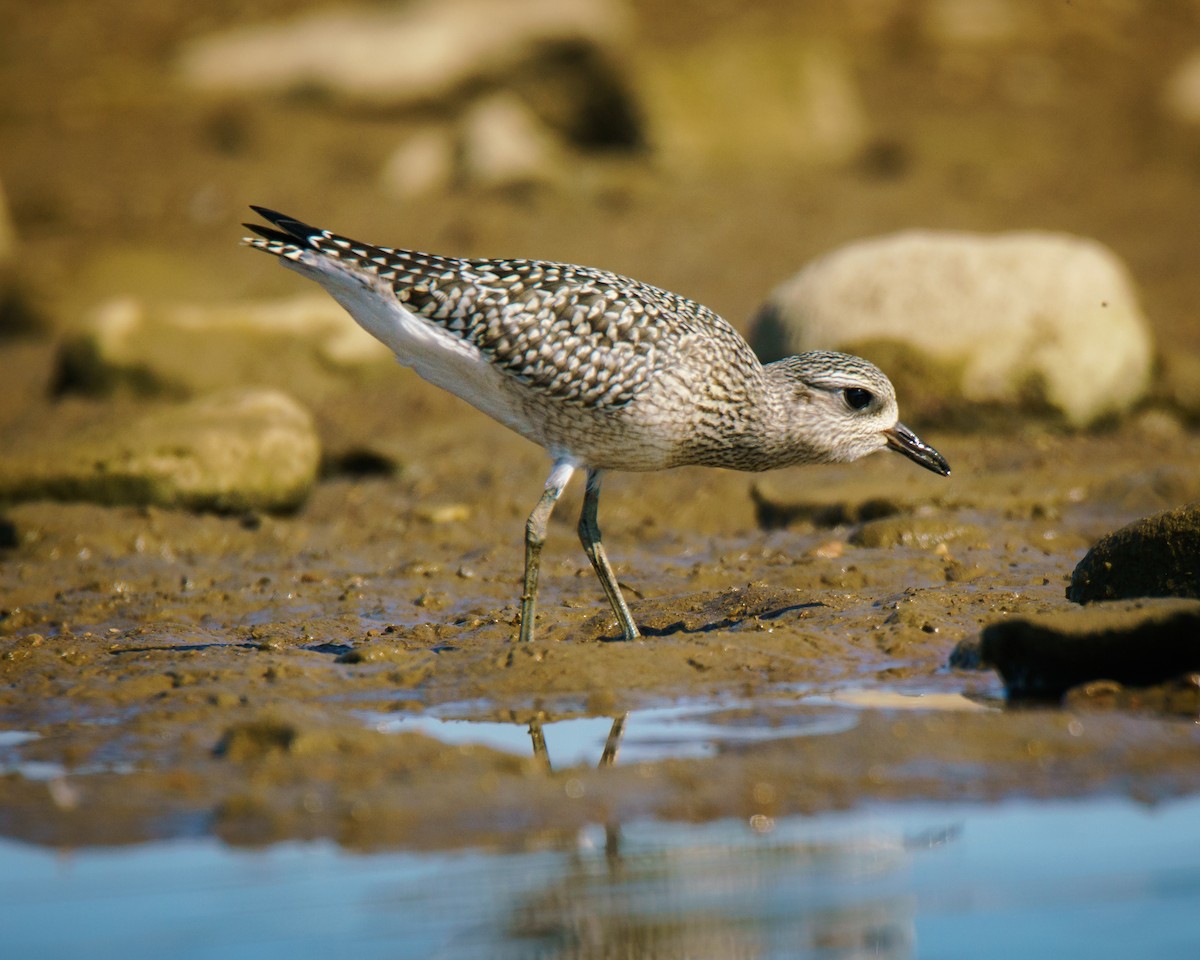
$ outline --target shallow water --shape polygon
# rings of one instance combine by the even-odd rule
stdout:
[[[5,953],[12,957],[172,958],[237,957],[476,958],[624,957],[769,958],[1068,958],[1192,957],[1200,947],[1196,911],[1200,890],[1200,799],[1149,807],[1113,798],[1083,802],[888,805],[818,816],[692,824],[645,821],[585,828],[569,845],[540,848],[532,837],[522,849],[423,854],[403,853],[352,854],[329,842],[291,842],[258,849],[234,849],[209,838],[70,852],[0,841],[0,899],[5,905]]]
[[[546,722],[518,723],[464,718],[482,705],[445,706],[420,715],[394,716],[367,712],[363,718],[377,731],[389,733],[418,732],[450,744],[480,745],[522,756],[534,750],[558,768],[596,764],[610,750],[612,763],[643,763],[671,759],[712,758],[721,748],[787,737],[827,735],[845,732],[856,726],[858,709],[973,711],[1000,709],[999,700],[970,699],[958,693],[914,692],[850,688],[817,693],[810,689],[781,687],[774,692],[750,698],[731,696],[633,710],[616,717],[579,717]]]

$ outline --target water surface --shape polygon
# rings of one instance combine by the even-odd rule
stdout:
[[[0,900],[5,904],[5,954],[14,957],[169,958],[246,957],[486,960],[571,957],[822,958],[1069,958],[1194,957],[1200,949],[1200,799],[1147,807],[1124,800],[1013,802],[996,805],[892,805],[821,816],[689,824],[648,822],[588,827],[570,844],[541,848],[532,838],[518,851],[354,854],[328,842],[291,842],[259,849],[234,849],[211,839],[173,841],[124,848],[57,851],[0,841]]]

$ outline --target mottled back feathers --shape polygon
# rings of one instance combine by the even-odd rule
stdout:
[[[263,237],[249,244],[281,257],[299,261],[307,251],[320,254],[362,276],[387,283],[403,307],[473,345],[493,364],[522,383],[558,400],[593,408],[620,408],[634,399],[663,367],[676,361],[691,333],[716,341],[738,368],[758,363],[742,337],[711,310],[683,297],[633,279],[594,268],[526,259],[460,259],[365,244],[307,225],[264,208],[253,208],[280,229],[245,224]]]

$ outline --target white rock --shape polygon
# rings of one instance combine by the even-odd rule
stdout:
[[[470,81],[501,74],[551,44],[577,43],[606,47],[625,34],[627,20],[623,6],[610,0],[417,0],[411,3],[340,9],[302,15],[290,21],[240,29],[194,41],[182,51],[177,67],[184,82],[192,88],[217,92],[282,92],[313,85],[359,101],[393,106],[439,99]]]
[[[216,304],[158,304],[132,298],[116,299],[99,306],[63,344],[59,363],[63,388],[99,392],[129,385],[142,392],[172,395],[194,395],[225,387],[252,384],[287,387],[304,382],[307,396],[317,396],[340,381],[359,376],[367,367],[395,363],[391,353],[364,331],[333,301],[322,294],[304,294],[284,299]]]
[[[63,436],[52,433],[23,445],[0,461],[0,497],[10,500],[48,499],[79,500],[110,504],[138,504],[229,511],[294,509],[304,501],[317,480],[321,448],[310,413],[288,394],[273,390],[235,390],[156,410],[130,422],[122,419]]]
[[[908,347],[955,376],[963,398],[980,403],[1019,404],[1033,388],[1072,425],[1083,425],[1127,409],[1147,391],[1151,369],[1153,340],[1126,269],[1116,255],[1097,242],[1069,235],[1034,232],[987,235],[947,232],[914,231],[850,244],[814,262],[774,291],[754,322],[751,340],[765,359],[818,348],[853,351],[860,344],[892,343]]]
[[[465,180],[487,187],[502,188],[549,182],[561,171],[561,152],[554,137],[523,102],[513,94],[501,92],[478,101],[468,112],[463,121],[462,167]]]
[[[396,148],[386,162],[380,176],[380,187],[391,197],[402,200],[444,192],[452,186],[456,173],[456,143],[449,130],[444,127],[428,127],[413,133]]]

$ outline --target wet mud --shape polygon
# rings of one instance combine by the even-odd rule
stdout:
[[[1200,789],[1200,727],[1177,704],[1101,686],[1078,688],[1061,703],[1008,707],[999,675],[968,654],[989,624],[1069,610],[1084,621],[1093,614],[1065,597],[1074,567],[1098,538],[1138,518],[1200,499],[1200,439],[1184,396],[1196,396],[1195,144],[1162,132],[1110,145],[1107,130],[1143,116],[1150,93],[1113,73],[1104,36],[1066,62],[1063,84],[1080,83],[1096,113],[1067,123],[1048,106],[988,107],[994,76],[927,91],[917,59],[891,79],[864,73],[864,94],[885,124],[860,162],[832,168],[779,164],[659,176],[652,162],[620,161],[591,170],[587,190],[550,196],[456,194],[384,211],[363,172],[395,132],[377,118],[323,114],[304,101],[232,107],[175,103],[139,81],[176,38],[167,15],[142,29],[128,63],[101,62],[95,104],[85,76],[60,75],[66,105],[52,109],[38,92],[1,121],[26,139],[3,155],[5,183],[26,245],[20,289],[38,323],[0,343],[0,444],[10,453],[28,441],[137,417],[161,397],[56,393],[60,340],[84,311],[112,294],[224,299],[293,294],[299,279],[236,247],[244,203],[290,204],[362,235],[445,251],[532,255],[602,264],[684,292],[714,306],[741,328],[769,290],[806,260],[847,239],[920,224],[986,230],[1034,226],[1094,234],[1130,259],[1165,359],[1159,391],[1130,416],[1081,433],[1015,410],[966,415],[928,403],[912,425],[951,462],[952,476],[940,479],[889,453],[855,464],[751,475],[702,469],[607,477],[600,515],[605,544],[644,638],[624,642],[574,533],[582,492],[572,486],[556,508],[543,558],[537,641],[516,643],[523,526],[550,467],[543,452],[399,368],[393,376],[291,389],[311,407],[323,453],[322,479],[291,513],[228,513],[38,500],[0,504],[0,833],[36,843],[80,846],[212,833],[238,845],[323,836],[355,848],[539,844],[592,824],[649,816],[685,820],[812,813],[890,799],[964,800],[1118,793],[1150,803]],[[533,745],[523,755],[388,729],[378,718],[429,715],[529,726],[735,696],[739,703],[720,723],[786,732],[768,740],[721,744],[710,756],[599,766],[604,742],[588,763],[561,766]],[[716,38],[753,48],[776,24],[756,13],[729,35],[709,14],[686,19],[643,5],[643,44],[662,57]],[[6,69],[28,90],[42,91],[47,68],[16,54]],[[151,134],[98,135],[130,110]],[[49,28],[23,13],[13,34],[33,39]],[[1161,58],[1152,45],[1126,52],[1150,65]],[[1153,19],[1162,40],[1181,32]],[[278,143],[300,151],[280,163]]]
[[[468,420],[453,458],[430,457],[411,478],[326,478],[306,507],[292,516],[220,516],[161,510],[33,503],[6,509],[17,543],[4,551],[0,707],[8,726],[37,736],[5,749],[0,814],[6,833],[48,843],[112,843],[207,829],[245,844],[293,836],[328,836],[356,846],[497,843],[517,833],[648,815],[687,819],[818,811],[875,799],[1052,796],[1116,789],[1153,801],[1200,786],[1195,724],[1176,713],[1062,708],[1006,709],[996,673],[948,666],[955,645],[1008,618],[1079,608],[1064,598],[1071,569],[1095,536],[1176,497],[1200,497],[1188,472],[1163,469],[1200,453],[1194,438],[1173,438],[1147,470],[1145,442],[1130,458],[1132,426],[1099,436],[935,437],[956,467],[950,479],[924,478],[900,458],[879,456],[861,465],[785,471],[764,478],[701,470],[612,479],[602,515],[605,538],[645,638],[624,642],[573,534],[577,490],[560,506],[547,547],[538,640],[515,643],[523,514],[540,485],[541,453],[482,419]],[[782,722],[773,696],[783,689],[810,698],[789,708],[802,714],[845,713],[845,705],[811,706],[812,695],[866,690],[868,704],[839,732],[722,747],[713,758],[654,762],[598,771],[473,746],[449,745],[418,733],[382,733],[371,717],[440,713],[524,725],[738,693],[750,701],[730,723],[766,727]],[[799,519],[766,530],[756,522],[754,484],[789,503],[776,512],[854,515],[890,496],[887,516],[830,525]],[[898,709],[885,694],[965,693],[986,710]],[[20,775],[32,763],[58,772],[38,780]]]

